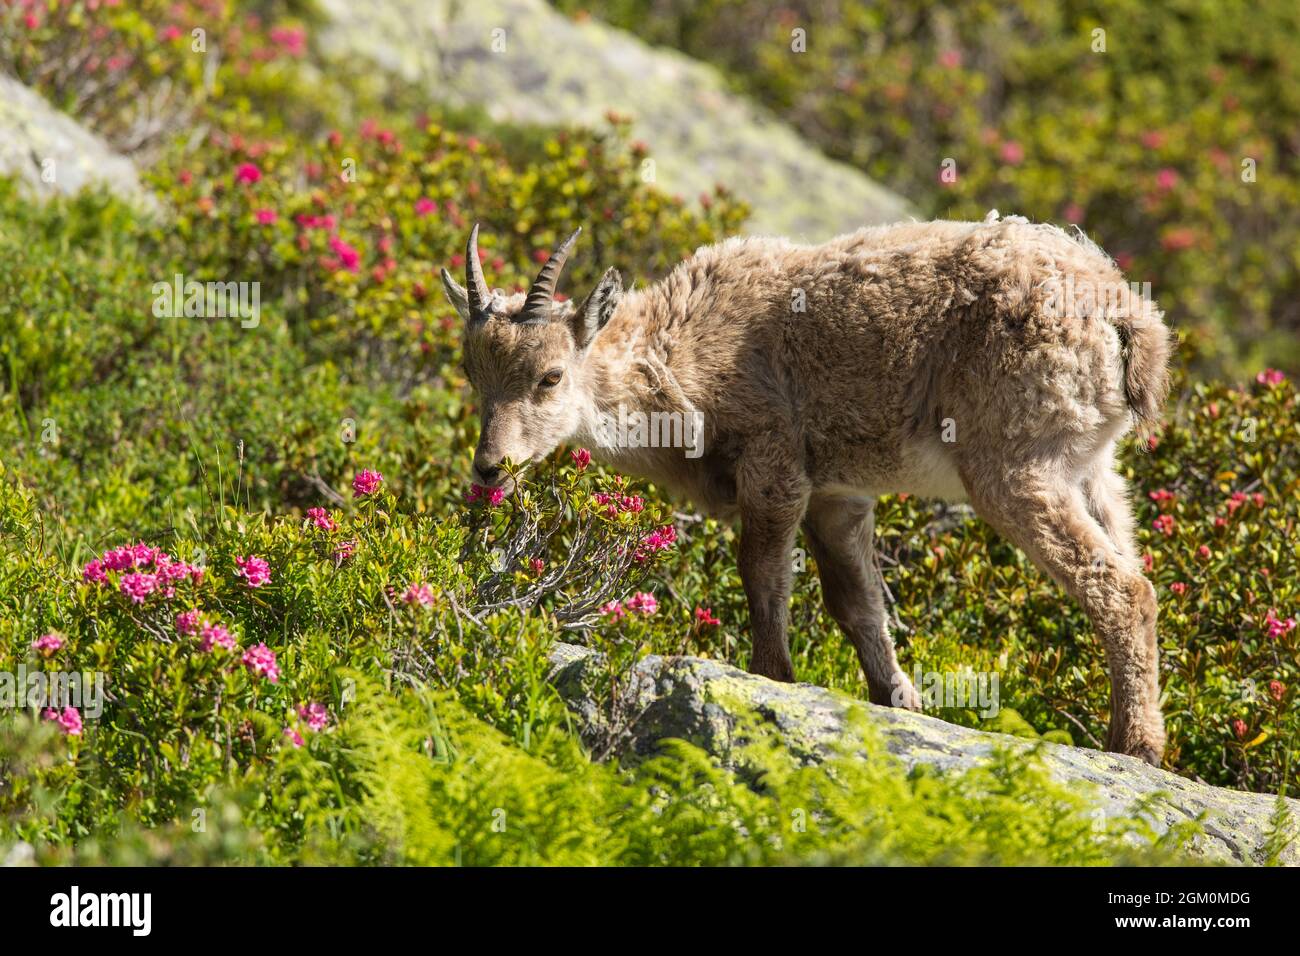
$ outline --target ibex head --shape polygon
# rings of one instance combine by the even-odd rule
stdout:
[[[520,465],[540,460],[577,431],[595,404],[584,363],[597,333],[609,321],[623,293],[619,272],[610,268],[579,309],[571,301],[555,302],[556,283],[581,230],[577,230],[554,251],[528,291],[508,297],[488,289],[478,256],[476,225],[471,233],[466,252],[466,287],[461,287],[444,268],[441,273],[446,296],[465,321],[463,348],[465,373],[481,399],[481,432],[473,463],[475,481],[490,488],[507,480],[501,465],[506,458]]]

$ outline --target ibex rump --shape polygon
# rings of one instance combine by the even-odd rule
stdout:
[[[792,552],[801,525],[817,564],[827,608],[857,649],[873,702],[918,708],[917,694],[898,665],[872,557],[873,512],[876,496],[894,492],[964,501],[1062,585],[1085,609],[1106,650],[1112,686],[1108,749],[1159,763],[1165,738],[1159,704],[1155,593],[1141,571],[1125,484],[1114,470],[1114,445],[1131,425],[1155,426],[1167,389],[1168,333],[1154,304],[1131,289],[1110,259],[1092,244],[1053,227],[992,215],[983,223],[931,222],[865,229],[816,246],[765,238],[733,239],[698,251],[652,287],[624,293],[618,273],[610,269],[580,307],[554,301],[555,283],[578,233],[557,249],[528,293],[509,297],[488,291],[471,235],[464,290],[443,270],[447,296],[465,319],[465,372],[481,396],[482,431],[474,459],[475,478],[486,486],[503,481],[502,461],[535,462],[566,441],[588,444],[598,458],[684,495],[708,513],[741,521],[739,566],[750,608],[753,672],[787,682],[795,677],[786,639]],[[678,447],[600,447],[598,425],[620,409],[696,414],[704,425],[702,453],[690,458]]]

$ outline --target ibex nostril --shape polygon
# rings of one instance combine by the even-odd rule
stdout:
[[[502,468],[498,465],[492,465],[488,466],[476,465],[475,469],[484,483],[489,484],[495,483],[502,473]]]

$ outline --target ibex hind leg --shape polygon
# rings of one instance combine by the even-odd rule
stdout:
[[[1159,706],[1158,653],[1155,628],[1157,609],[1154,589],[1110,534],[1123,536],[1125,527],[1121,519],[1110,532],[1091,514],[1082,488],[1059,480],[1046,469],[1040,479],[1024,468],[1016,470],[1015,481],[992,479],[983,484],[967,485],[976,511],[1000,533],[1022,549],[1084,608],[1105,649],[1111,680],[1111,721],[1106,749],[1134,756],[1158,766],[1163,753],[1165,733]],[[1114,519],[1113,501],[1108,501],[1106,515]]]

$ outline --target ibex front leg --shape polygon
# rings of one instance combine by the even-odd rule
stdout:
[[[791,555],[798,528],[805,511],[808,498],[807,482],[801,475],[794,477],[786,470],[766,470],[750,461],[749,467],[739,470],[737,484],[742,523],[739,568],[748,600],[753,645],[750,672],[776,680],[791,682],[795,677],[787,641],[788,612],[791,589]]]

